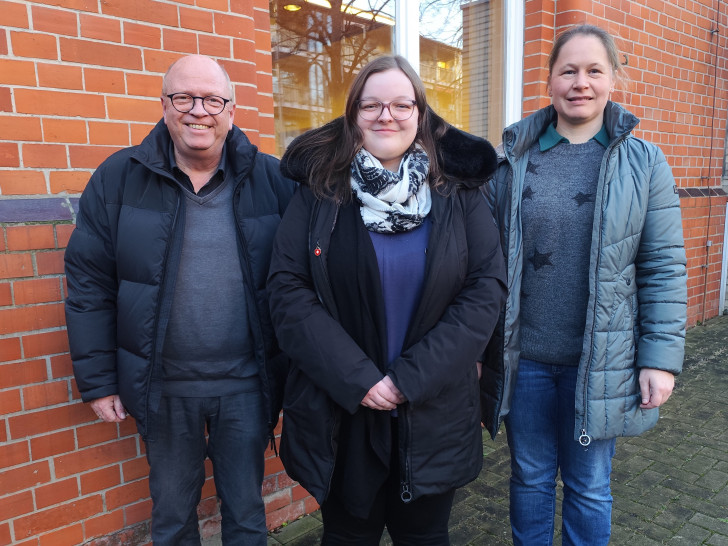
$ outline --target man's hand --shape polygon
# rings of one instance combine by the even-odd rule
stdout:
[[[373,386],[361,401],[361,405],[376,410],[392,410],[396,408],[397,404],[404,403],[406,400],[402,394],[394,384],[389,376],[383,376],[385,377]]]
[[[106,422],[119,422],[125,419],[127,414],[118,395],[113,395],[97,399],[90,402],[90,406],[99,418]]]
[[[673,390],[674,386],[674,375],[669,372],[652,368],[642,368],[640,371],[639,380],[642,402],[639,408],[646,409],[650,409],[658,407],[668,400]]]

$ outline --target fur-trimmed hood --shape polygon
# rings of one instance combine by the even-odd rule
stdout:
[[[448,129],[438,142],[443,160],[442,165],[444,173],[462,185],[473,188],[481,186],[493,174],[497,166],[497,157],[493,146],[485,139],[465,132],[451,125],[447,124]],[[281,159],[280,167],[283,175],[304,185],[308,185],[309,171],[305,149],[299,148],[298,153],[290,153],[290,146]],[[315,131],[335,131],[342,127],[345,118],[341,116],[321,127],[300,135],[297,139],[310,136]],[[430,115],[437,116],[432,110],[428,109]]]

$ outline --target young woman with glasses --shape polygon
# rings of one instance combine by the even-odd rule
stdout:
[[[427,107],[423,83],[402,57],[381,57],[364,67],[353,82],[343,117],[294,139],[282,160],[282,171],[301,183],[277,232],[268,284],[273,323],[282,349],[293,359],[285,391],[281,455],[287,472],[313,494],[321,506],[324,525],[323,544],[378,545],[385,525],[395,544],[448,545],[448,524],[455,489],[476,478],[483,462],[479,380],[479,363],[505,297],[503,260],[493,220],[479,188],[495,167],[495,153],[488,142],[450,127]]]

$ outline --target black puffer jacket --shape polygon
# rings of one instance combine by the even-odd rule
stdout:
[[[481,420],[476,362],[481,357],[505,298],[505,271],[496,228],[483,196],[476,190],[495,166],[494,152],[488,143],[451,128],[440,148],[445,150],[445,171],[468,175],[469,182],[446,196],[432,191],[431,228],[422,300],[410,324],[402,355],[386,370],[408,401],[399,407],[401,478],[404,498],[408,493],[413,499],[458,487],[476,478],[483,463]],[[307,187],[301,187],[291,202],[276,237],[268,286],[273,321],[282,349],[291,356],[292,364],[285,391],[281,456],[289,476],[299,481],[320,503],[327,497],[331,483],[343,412],[374,411],[359,406],[363,396],[384,375],[375,355],[367,355],[342,328],[330,283],[347,281],[328,278],[329,247],[332,231],[336,228],[339,207],[330,200],[317,200]],[[284,157],[281,163],[285,174],[304,183],[305,158]],[[378,301],[368,303],[384,308],[380,291]]]
[[[69,295],[65,305],[71,355],[78,388],[85,402],[117,393],[145,437],[161,396],[161,353],[172,299],[184,225],[184,200],[169,168],[170,135],[161,120],[141,144],[115,153],[96,170],[82,195],[75,229],[70,239],[65,256]],[[233,127],[226,139],[227,162],[234,173],[234,214],[238,228],[238,249],[248,296],[256,304],[248,306],[256,353],[266,395],[268,383],[266,369],[280,355],[270,322],[265,284],[273,238],[283,213],[293,193],[295,184],[282,176],[276,158],[258,152],[239,128]],[[272,425],[278,417],[267,395]]]

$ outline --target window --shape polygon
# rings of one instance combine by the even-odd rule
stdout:
[[[395,34],[397,6],[395,0],[274,0],[270,2],[276,134],[276,152],[280,156],[293,138],[311,128],[317,127],[343,114],[348,88],[361,67],[377,56],[397,53]],[[449,122],[467,131],[484,136],[495,143],[499,142],[503,126],[503,0],[420,0],[418,6],[419,20],[406,26],[406,33],[419,33],[419,61],[409,58],[418,69],[427,90],[428,101],[435,111]]]

